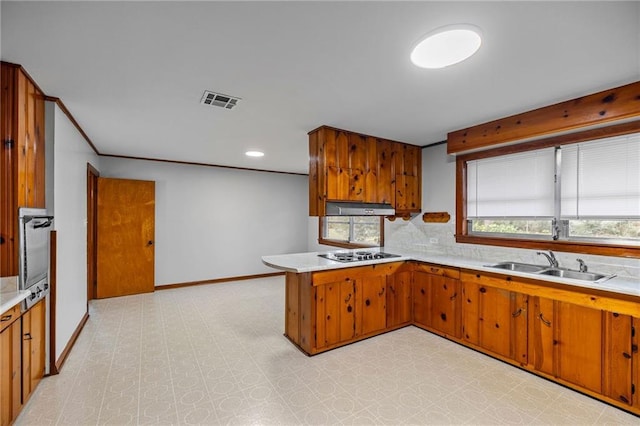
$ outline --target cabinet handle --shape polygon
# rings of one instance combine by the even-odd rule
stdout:
[[[382,289],[381,287],[381,290],[378,294],[378,296],[382,296],[384,294],[385,290],[384,286]]]
[[[395,289],[391,286],[389,287],[392,294],[395,294]]]
[[[32,340],[32,335],[31,337],[30,333],[25,333],[24,336],[24,340]]]
[[[345,299],[345,303],[348,303],[352,296],[352,294],[348,294],[346,298]]]
[[[523,308],[519,308],[519,309],[512,313],[512,317],[516,318],[517,317],[521,315],[523,311]]]
[[[450,297],[450,301],[454,301],[457,297],[457,293],[455,293]]]
[[[8,315],[2,316],[0,319],[1,322],[9,321],[12,317],[12,314],[10,314]]]
[[[547,320],[544,318],[542,313],[540,313],[539,316],[540,321],[545,325],[548,327],[551,327],[551,322]]]

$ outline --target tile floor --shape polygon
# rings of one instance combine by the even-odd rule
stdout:
[[[283,337],[284,277],[166,290],[148,294],[96,301],[91,304],[90,318],[59,375],[44,379],[17,421],[17,425],[175,424],[286,425],[316,424],[379,425],[428,424],[636,424],[640,424],[639,418],[413,327],[409,327],[310,358],[300,352]]]

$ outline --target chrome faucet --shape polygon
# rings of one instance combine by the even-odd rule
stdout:
[[[544,252],[537,252],[537,255],[541,255],[545,256],[547,260],[548,260],[551,267],[557,268],[559,267],[559,263],[555,257],[554,253],[550,250],[549,249],[548,254]]]
[[[579,271],[582,272],[586,272],[588,271],[588,267],[585,262],[581,259],[577,258],[579,259],[576,259],[579,264]]]

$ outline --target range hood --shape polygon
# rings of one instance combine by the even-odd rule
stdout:
[[[326,216],[395,216],[395,209],[391,204],[355,202],[326,202],[326,208],[325,212]]]

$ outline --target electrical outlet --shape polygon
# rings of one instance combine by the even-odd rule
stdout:
[[[432,244],[437,244],[438,242],[438,238],[429,238],[429,242]]]

